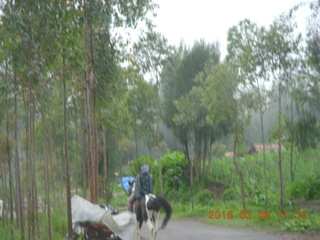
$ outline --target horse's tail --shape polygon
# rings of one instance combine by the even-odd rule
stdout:
[[[157,198],[159,201],[161,205],[165,210],[166,214],[161,226],[161,229],[165,228],[171,216],[172,210],[172,208],[170,204],[165,198],[161,196],[157,196]]]

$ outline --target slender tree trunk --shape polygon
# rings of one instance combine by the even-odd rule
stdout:
[[[83,108],[82,113],[81,123],[83,131],[82,140],[82,147],[83,151],[82,158],[82,172],[83,184],[84,198],[88,197],[87,196],[87,186],[88,174],[87,176],[88,170],[87,168],[88,164],[88,158],[87,140],[86,133],[87,135],[86,120],[85,122],[86,116],[86,105],[85,103]]]
[[[284,210],[284,194],[283,183],[282,158],[282,127],[281,120],[282,122],[281,111],[282,111],[281,106],[281,96],[282,92],[281,90],[282,86],[280,81],[279,86],[279,105],[278,128],[278,159],[279,169],[280,187],[280,209],[282,213]]]
[[[68,146],[67,127],[67,106],[66,87],[66,80],[64,75],[63,77],[63,81],[64,109],[64,143],[65,157],[66,177],[66,186],[67,202],[67,206],[68,226],[68,238],[72,240],[72,224],[71,205],[71,195],[70,176],[69,161]],[[65,65],[65,63],[62,64]]]
[[[19,215],[19,224],[21,235],[21,240],[25,240],[24,219],[23,202],[21,185],[20,170],[19,153],[18,148],[19,144],[18,137],[18,131],[17,110],[17,90],[18,92],[16,77],[16,72],[14,72],[14,86],[15,90],[14,99],[14,139],[15,145],[14,143],[15,149],[15,171],[17,194],[17,215]]]
[[[24,96],[25,110],[25,114],[26,118],[25,123],[26,139],[25,144],[26,142],[26,148],[25,146],[26,152],[26,180],[27,200],[27,224],[28,222],[27,230],[28,236],[27,234],[27,239],[30,240],[32,236],[31,235],[31,225],[32,213],[31,188],[31,184],[30,177],[31,179],[30,154],[30,147],[29,149],[30,141],[30,136],[29,138],[30,132],[30,117],[29,110],[30,112],[29,105],[30,105],[29,100],[29,96],[28,99]]]
[[[269,208],[268,207],[268,194],[267,177],[267,172],[266,161],[265,144],[264,128],[263,113],[262,99],[260,87],[259,82],[258,83],[258,90],[259,106],[260,120],[262,136],[263,152],[264,173],[264,183],[265,199],[265,209]]]
[[[163,196],[163,185],[162,168],[162,161],[160,147],[160,140],[161,142],[160,135],[160,116],[159,118],[160,113],[158,113],[157,122],[157,147],[158,159],[159,167],[158,165],[159,177],[159,192],[160,196]]]
[[[104,194],[105,202],[108,203],[109,201],[109,196],[107,186],[107,151],[106,134],[106,129],[104,125],[103,128],[102,134],[103,144],[103,177],[103,184]]]
[[[79,182],[78,184],[79,178],[78,180],[79,176],[79,162],[78,155],[79,157],[78,152],[78,128],[77,123],[75,125],[75,147],[74,145],[75,153],[75,160],[76,164],[75,168],[77,169],[75,169],[76,175],[76,193],[78,196],[78,186]],[[76,108],[76,117],[77,119],[78,114],[77,113],[77,106]],[[76,123],[77,121],[75,118],[75,121]]]
[[[32,195],[33,225],[33,235],[38,237],[39,239],[40,235],[39,221],[38,210],[38,200],[36,176],[35,151],[34,153],[35,145],[34,141],[35,125],[35,103],[34,98],[33,91],[30,91],[31,104],[30,105],[31,109],[30,110],[30,120],[31,118],[30,127],[30,143],[31,163],[31,172],[32,170],[31,179]]]
[[[213,138],[212,133],[210,137],[209,149],[208,164],[207,170],[208,172],[211,168],[212,164],[212,145],[214,141],[213,142]]]
[[[190,176],[190,183],[191,199],[192,209],[194,209],[194,188],[193,171],[193,166],[192,161],[190,157],[189,149],[188,144],[188,135],[186,132],[186,140],[184,141],[185,153],[189,166]]]
[[[5,220],[7,220],[5,212],[5,204],[6,194],[7,196],[6,191],[6,173],[3,173],[2,176],[2,192],[3,200],[2,215],[2,223],[5,228],[7,225],[7,221]]]
[[[86,147],[87,153],[88,169],[89,183],[90,195],[90,199],[92,203],[96,203],[96,201],[94,191],[95,187],[94,174],[94,167],[93,160],[94,162],[93,156],[92,149],[92,131],[91,127],[90,108],[90,102],[89,83],[89,79],[88,72],[86,72],[85,77],[85,95],[86,125],[86,134],[87,142]]]
[[[31,80],[30,78],[28,89],[28,99],[26,103],[26,134],[27,142],[26,140],[27,160],[27,191],[28,197],[27,195],[28,203],[28,239],[30,240],[35,238],[35,234],[36,230],[35,229],[36,225],[35,214],[35,190],[33,178],[34,173],[33,164],[33,139],[32,135],[33,123],[33,104],[32,91]]]
[[[49,169],[48,165],[49,165],[48,159],[47,142],[46,124],[45,113],[44,115],[45,109],[45,107],[44,100],[42,100],[41,114],[42,120],[43,140],[43,147],[45,167],[45,190],[46,206],[48,229],[46,236],[50,240],[52,239],[51,226],[51,221],[50,202],[50,190],[49,185],[50,187],[49,176]]]
[[[205,176],[206,164],[206,160],[208,148],[207,135],[208,134],[204,134],[204,144],[203,148],[202,161],[202,174],[201,174],[203,178],[204,182],[205,180]]]
[[[52,194],[54,199],[56,199],[55,179],[55,175],[54,170],[55,169],[53,147],[52,127],[51,115],[51,111],[49,107],[48,111],[49,119],[50,128],[49,126],[50,147],[50,162],[51,178]]]
[[[196,159],[195,162],[195,174],[197,177],[198,183],[199,183],[201,179],[200,172],[200,166],[201,153],[201,149],[200,151],[201,146],[199,134],[196,128],[197,127],[194,127],[195,139],[195,148],[194,146]]]
[[[99,163],[98,144],[97,122],[96,115],[96,100],[95,93],[94,91],[93,102],[93,126],[94,152],[94,178],[95,184],[94,193],[96,201],[98,201],[99,197]]]
[[[134,132],[135,146],[135,159],[139,158],[138,157],[138,138],[137,134],[138,135],[137,131],[138,131],[135,123]],[[137,169],[137,172],[139,172],[139,169]]]
[[[9,137],[9,110],[8,101],[6,97],[5,99],[6,113],[6,149],[7,155],[6,153],[7,159],[9,179],[9,206],[10,222],[9,226],[10,226],[11,239],[13,240],[14,238],[13,223],[14,219],[13,214],[13,181],[12,174],[11,157],[11,153]],[[7,63],[5,69],[6,82],[8,83],[8,82]]]
[[[238,116],[236,116],[236,121],[235,138],[234,142],[233,157],[233,161],[238,174],[240,178],[241,190],[241,194],[242,200],[243,210],[246,211],[246,203],[245,199],[244,184],[244,180],[242,171],[239,166],[237,160],[237,149],[238,135],[239,127],[238,120]],[[238,115],[237,112],[236,115]]]
[[[292,184],[295,180],[294,167],[293,157],[294,143],[294,124],[293,107],[293,101],[291,97],[291,103],[290,107],[291,111],[291,138],[290,155],[290,168],[291,182]]]

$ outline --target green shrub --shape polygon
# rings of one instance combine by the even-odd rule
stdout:
[[[319,176],[315,178],[309,178],[308,180],[304,181],[297,181],[291,184],[288,188],[289,198],[292,199],[313,200],[320,199],[320,176]]]
[[[304,233],[309,231],[310,230],[312,225],[310,221],[303,219],[289,219],[291,220],[287,220],[283,221],[282,225],[282,229],[285,231],[292,232],[300,232]]]
[[[231,187],[233,188],[229,188],[224,191],[222,195],[222,200],[225,201],[235,200],[239,198],[240,194],[239,188],[235,187]]]
[[[201,190],[196,194],[195,199],[197,204],[204,205],[210,205],[210,203],[212,203],[214,196],[213,192],[210,191],[206,189],[202,190]]]
[[[319,176],[315,178],[311,178],[308,180],[309,190],[307,196],[307,200],[313,200],[320,199],[320,174]]]
[[[288,186],[288,194],[290,199],[303,199],[303,200],[307,198],[307,196],[309,189],[308,184],[304,181],[296,181],[294,182]]]

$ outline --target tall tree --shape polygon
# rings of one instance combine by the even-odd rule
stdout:
[[[301,41],[301,36],[295,36],[294,31],[296,26],[291,22],[290,16],[283,14],[271,24],[266,36],[266,45],[267,56],[265,60],[267,61],[267,68],[274,80],[274,88],[277,92],[278,112],[278,160],[279,168],[280,190],[280,207],[282,212],[284,209],[284,194],[283,171],[282,146],[283,131],[282,120],[282,96],[287,83],[290,81],[290,73],[292,70],[293,63],[296,62],[295,59],[299,54],[299,45]]]
[[[242,170],[237,160],[237,150],[243,135],[244,127],[248,122],[249,117],[248,114],[249,105],[247,105],[248,100],[244,91],[243,84],[240,77],[236,74],[238,70],[234,65],[225,63],[226,64],[214,65],[207,65],[201,73],[196,76],[196,81],[200,84],[192,89],[199,95],[198,100],[203,109],[206,109],[205,121],[211,126],[215,135],[215,139],[218,140],[222,136],[232,132],[233,130],[233,160],[235,167],[240,179],[241,195],[242,197],[243,209],[246,209],[244,186],[244,178]]]
[[[196,42],[192,48],[188,49],[182,45],[176,52],[176,55],[172,56],[162,73],[162,80],[164,104],[165,110],[164,121],[168,127],[173,129],[174,134],[178,137],[182,146],[185,146],[187,152],[189,152],[188,147],[191,141],[189,137],[194,138],[194,154],[196,158],[195,167],[195,173],[200,181],[202,172],[201,167],[202,161],[206,156],[208,141],[208,136],[210,140],[210,131],[207,129],[208,125],[196,124],[192,124],[187,126],[183,124],[176,125],[174,121],[173,122],[174,115],[178,113],[177,106],[173,103],[177,100],[184,98],[192,88],[194,86],[198,84],[193,80],[197,74],[202,71],[206,63],[211,61],[212,65],[219,63],[220,52],[218,43],[211,44],[207,44],[203,41]],[[200,111],[196,121],[199,123],[203,122],[204,115]],[[188,131],[185,130],[189,127]]]
[[[259,27],[254,23],[247,19],[242,21],[236,26],[229,29],[228,34],[228,50],[227,61],[233,64],[239,71],[240,76],[243,80],[247,88],[252,88],[254,91],[252,97],[256,99],[258,104],[254,108],[259,111],[261,131],[261,140],[263,147],[264,173],[265,206],[266,209],[268,206],[268,191],[266,163],[265,148],[265,133],[263,117],[265,111],[268,107],[267,97],[268,93],[265,89],[265,86],[268,80],[268,75],[266,71],[265,60],[266,56],[264,43],[265,35],[265,29]]]

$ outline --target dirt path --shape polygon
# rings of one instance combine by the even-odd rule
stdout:
[[[278,233],[274,233],[259,231],[255,231],[248,229],[229,228],[203,223],[198,222],[191,220],[170,220],[170,221],[166,229],[162,230],[159,230],[157,240],[206,240],[210,239],[217,240],[320,240],[320,232],[307,234],[298,234]],[[142,236],[146,239],[150,238],[148,230],[144,223],[142,230]]]

